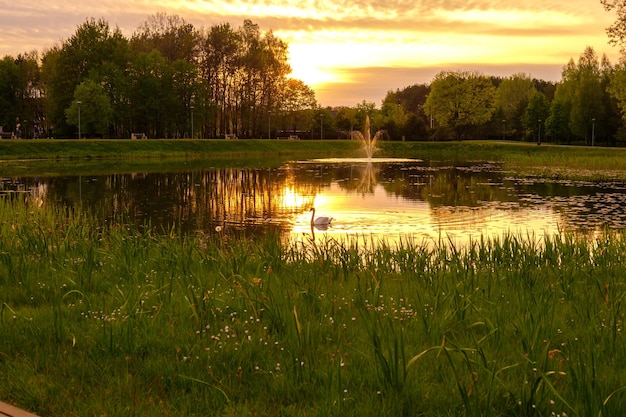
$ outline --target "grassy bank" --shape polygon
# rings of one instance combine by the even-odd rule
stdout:
[[[44,416],[433,416],[617,416],[626,414],[626,344],[622,303],[626,294],[626,241],[617,234],[588,239],[561,236],[541,243],[509,235],[494,241],[479,241],[465,249],[427,247],[408,241],[396,249],[361,241],[353,245],[330,242],[294,246],[269,238],[259,242],[217,234],[213,236],[163,236],[122,226],[105,229],[93,225],[88,215],[0,200],[0,398]]]
[[[338,155],[347,152],[351,153],[358,149],[358,143],[353,141],[312,141],[306,140],[298,141],[276,140],[35,140],[26,140],[14,141],[0,141],[0,159],[6,160],[17,159],[138,159],[146,158],[163,159],[226,157],[243,158],[268,154],[289,156],[312,152],[327,155]]]
[[[358,141],[324,140],[303,140],[299,141],[271,140],[42,140],[6,141],[0,141],[1,172],[5,175],[42,175],[52,173],[108,172],[122,169],[131,170],[187,169],[194,164],[201,167],[214,164],[255,163],[273,161],[278,164],[291,159],[330,157],[363,157]],[[504,163],[506,169],[528,171],[540,175],[593,178],[626,178],[626,149],[618,148],[557,146],[546,144],[539,146],[531,143],[480,141],[446,142],[388,142],[379,142],[377,156],[415,158],[433,161],[496,161]]]

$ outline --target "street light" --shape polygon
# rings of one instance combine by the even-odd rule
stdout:
[[[77,101],[78,109],[78,139],[81,139],[81,112],[80,105],[82,104],[80,100]]]
[[[323,136],[323,114],[320,114],[320,140],[322,140]]]
[[[194,104],[190,105],[191,115],[191,139],[194,139]]]
[[[506,120],[504,119],[502,119],[502,139],[504,142],[505,138],[505,126]]]
[[[595,138],[595,118],[593,118],[592,121],[592,147],[594,146]]]
[[[540,119],[538,119],[538,135],[537,144],[540,145],[541,145],[541,124],[542,120]]]
[[[271,112],[272,111],[268,110],[268,139],[271,139]]]

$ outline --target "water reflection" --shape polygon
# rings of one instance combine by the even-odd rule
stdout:
[[[4,178],[0,184],[0,193],[34,201],[37,206],[60,204],[73,208],[89,210],[105,223],[122,216],[129,221],[167,231],[173,227],[184,233],[199,231],[212,234],[216,228],[254,235],[274,231],[295,239],[310,239],[315,236],[384,238],[392,242],[409,236],[417,239],[465,241],[482,235],[499,236],[506,232],[529,234],[539,237],[562,230],[592,230],[604,227],[622,230],[626,225],[626,186],[622,183],[575,182],[511,176],[494,163],[473,163],[449,165],[418,161],[387,161],[372,163],[357,161],[314,161],[289,163],[277,168],[247,168],[213,169],[181,173],[143,173],[70,177]],[[312,230],[310,223],[310,207],[315,207],[318,215],[334,217],[333,224],[326,230]]]

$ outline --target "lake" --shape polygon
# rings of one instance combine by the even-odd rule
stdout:
[[[622,229],[626,226],[626,184],[616,181],[601,182],[573,181],[516,175],[505,171],[499,163],[473,162],[449,164],[431,161],[382,159],[371,161],[355,159],[290,161],[278,167],[257,167],[207,168],[186,172],[144,172],[96,175],[1,178],[0,193],[30,200],[34,206],[60,204],[72,209],[90,210],[104,224],[122,216],[128,222],[150,226],[165,233],[174,228],[183,233],[244,233],[249,236],[261,236],[269,232],[277,232],[290,239],[333,238],[385,239],[390,243],[406,238],[436,242],[443,239],[461,243],[484,236],[495,237],[510,233],[541,237],[562,231],[591,232],[605,228]],[[331,226],[324,231],[311,226],[310,207],[315,207],[318,215],[334,217]]]

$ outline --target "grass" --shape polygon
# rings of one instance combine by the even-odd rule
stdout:
[[[296,141],[274,140],[48,140],[31,140],[9,141],[0,141],[0,159],[2,163],[2,174],[6,176],[122,172],[135,172],[147,169],[187,170],[191,167],[203,167],[224,164],[257,164],[261,160],[266,164],[274,160],[277,165],[287,160],[326,157],[348,157],[363,156],[358,141],[336,140],[304,140]],[[418,158],[438,163],[460,161],[493,161],[503,163],[504,168],[518,173],[574,179],[626,179],[626,149],[618,148],[567,146],[544,144],[540,146],[530,143],[493,141],[434,142],[401,142],[383,141],[378,143],[379,151],[375,156]]]
[[[626,413],[626,344],[623,301],[626,294],[626,241],[622,234],[610,232],[593,237],[562,235],[540,241],[509,235],[491,240],[478,240],[463,248],[448,245],[426,246],[407,239],[397,247],[363,241],[340,243],[332,240],[293,244],[269,236],[259,240],[225,234],[182,236],[157,234],[148,227],[129,227],[120,219],[104,229],[85,213],[69,213],[58,207],[34,207],[24,200],[0,199],[0,398],[43,416],[418,416],[614,416]]]

